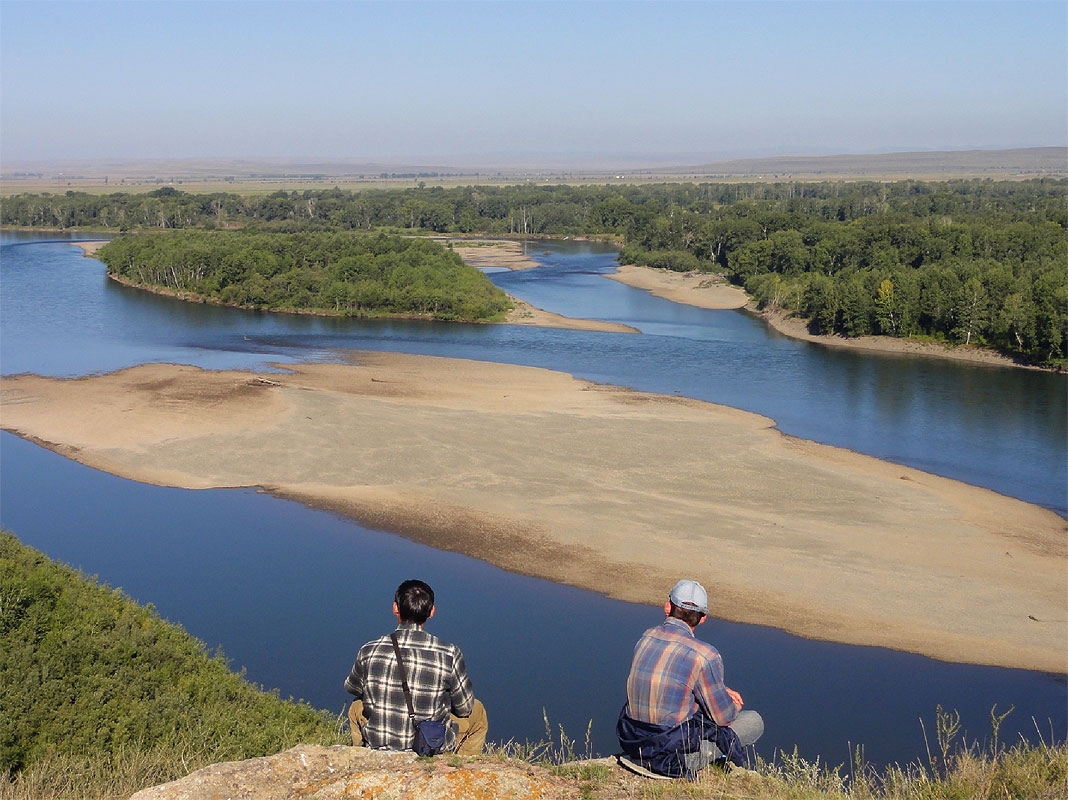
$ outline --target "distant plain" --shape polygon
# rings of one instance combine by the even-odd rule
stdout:
[[[506,184],[626,184],[668,182],[696,182],[873,181],[972,179],[1024,180],[1045,177],[1068,177],[1068,147],[1044,147],[1015,149],[816,156],[779,156],[674,166],[646,166],[634,159],[617,167],[583,166],[577,161],[526,165],[465,165],[372,162],[352,160],[298,159],[199,159],[5,162],[0,178],[0,197],[14,194],[77,191],[92,193],[145,192],[168,186],[194,193],[228,192],[249,195],[298,190],[339,188],[356,191],[365,189]]]

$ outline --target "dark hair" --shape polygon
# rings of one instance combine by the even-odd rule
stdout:
[[[670,609],[669,616],[679,619],[692,628],[696,627],[706,615],[702,612],[677,606],[673,603],[670,603]]]
[[[429,617],[434,605],[434,593],[430,586],[423,581],[411,579],[400,584],[395,594],[394,601],[397,606],[401,622],[408,623],[424,624]]]

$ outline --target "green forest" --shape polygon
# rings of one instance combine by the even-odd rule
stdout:
[[[949,343],[987,346],[1030,363],[1064,365],[1068,354],[1068,182],[1063,178],[1024,181],[858,182],[728,184],[724,183],[588,186],[433,187],[401,190],[280,192],[257,197],[223,193],[191,194],[168,187],[145,194],[18,195],[3,200],[0,224],[62,228],[87,227],[111,231],[238,228],[261,231],[375,231],[533,236],[609,236],[622,244],[621,262],[717,273],[749,291],[761,307],[803,316],[814,333],[928,338]]]
[[[5,783],[33,780],[46,797],[68,785],[72,796],[79,796],[86,785],[96,782],[101,796],[109,790],[121,793],[178,777],[205,764],[272,754],[302,742],[328,744],[341,743],[338,721],[329,713],[264,692],[230,670],[221,652],[210,657],[203,643],[116,590],[102,585],[22,544],[10,532],[0,531],[0,709],[0,795]]]
[[[96,253],[112,274],[143,286],[165,287],[178,292],[190,292],[230,305],[259,309],[324,311],[347,315],[418,315],[441,319],[485,320],[498,318],[512,306],[506,295],[494,286],[480,271],[463,263],[453,251],[431,240],[381,234],[357,235],[350,232],[266,233],[239,231],[170,231],[165,233],[130,235],[116,238]]]

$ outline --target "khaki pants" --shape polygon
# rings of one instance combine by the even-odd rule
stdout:
[[[450,716],[451,722],[458,727],[456,744],[453,752],[459,755],[480,755],[483,749],[488,731],[487,713],[482,702],[476,699],[470,717]],[[363,713],[363,702],[358,699],[352,702],[348,711],[351,735],[354,746],[363,746],[361,730],[368,720]]]

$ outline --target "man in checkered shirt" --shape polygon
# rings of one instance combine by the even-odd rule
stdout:
[[[673,777],[694,776],[711,762],[741,766],[745,765],[745,749],[762,735],[765,723],[757,712],[743,709],[742,695],[724,685],[723,663],[717,648],[695,638],[695,628],[707,619],[708,599],[704,586],[694,580],[679,580],[664,606],[665,621],[647,630],[636,644],[627,683],[627,699],[616,725],[621,748],[632,761],[657,774]]]
[[[432,719],[447,722],[444,750],[463,755],[476,755],[482,752],[488,727],[485,707],[473,695],[463,656],[459,648],[426,632],[422,625],[435,614],[434,593],[430,586],[420,580],[406,580],[397,588],[392,610],[399,624],[395,632],[402,655],[417,720]],[[415,737],[390,636],[386,635],[365,644],[359,651],[345,685],[346,690],[355,696],[348,713],[353,745],[380,749],[413,750]]]

